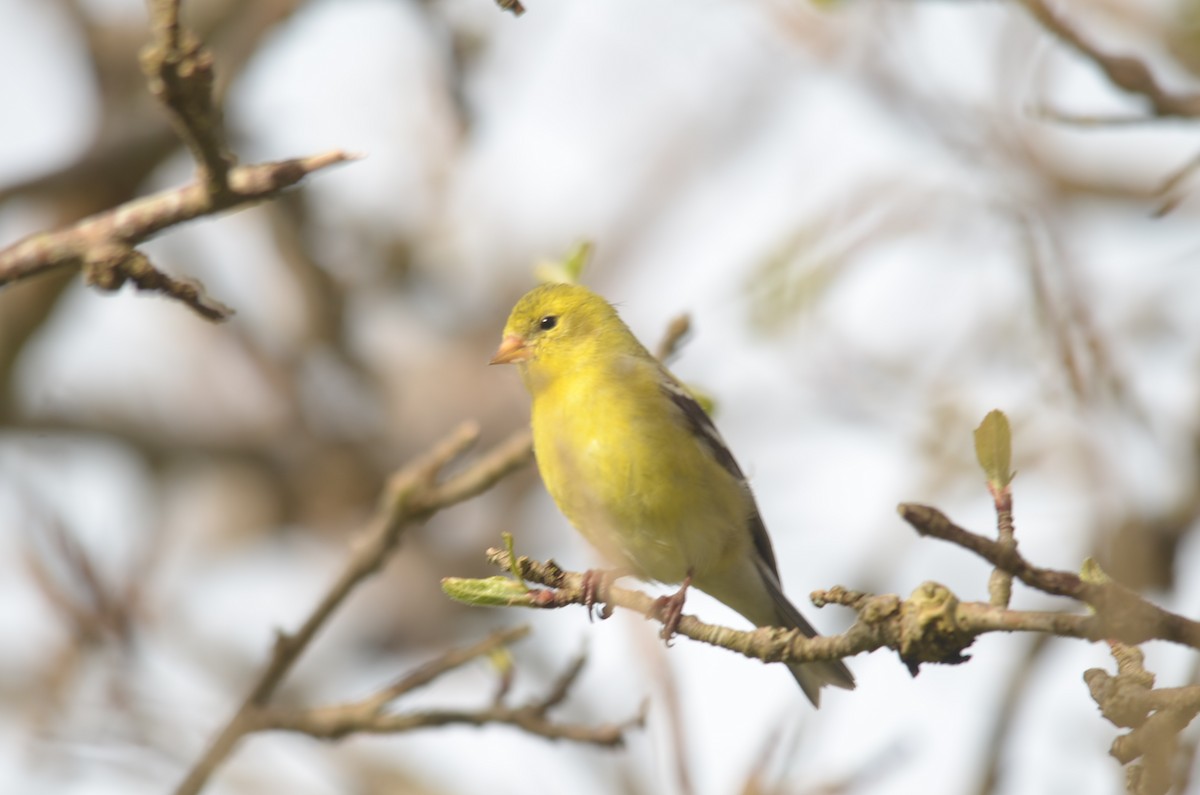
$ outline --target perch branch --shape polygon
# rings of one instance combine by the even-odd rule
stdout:
[[[913,504],[901,504],[898,509],[900,514],[920,535],[938,538],[967,549],[1031,587],[1049,594],[1069,597],[1085,603],[1094,609],[1100,620],[1100,634],[1094,637],[1110,638],[1134,645],[1153,639],[1161,639],[1200,649],[1200,623],[1157,607],[1133,591],[1115,582],[1089,582],[1074,573],[1036,567],[1029,563],[1016,549],[959,527],[935,508]]]
[[[989,632],[1043,632],[1092,640],[1103,639],[1106,627],[1097,616],[1056,612],[1011,610],[982,602],[961,602],[944,586],[929,581],[916,589],[906,600],[894,595],[870,595],[837,588],[812,594],[817,606],[834,603],[853,608],[859,616],[853,626],[840,635],[805,638],[798,631],[769,627],[745,631],[705,623],[691,615],[681,617],[677,634],[711,645],[719,646],[765,662],[809,662],[839,659],[883,648],[895,650],[914,674],[921,663],[959,663],[966,659],[962,653],[980,635]],[[488,562],[544,589],[531,589],[523,583],[502,577],[479,580],[444,579],[442,588],[453,597],[472,604],[549,609],[588,603],[590,595],[582,574],[563,570],[552,562],[538,562],[498,549],[488,550]],[[602,596],[608,605],[633,611],[651,620],[663,622],[661,602],[641,591],[610,585]]]

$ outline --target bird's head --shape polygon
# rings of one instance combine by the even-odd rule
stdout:
[[[604,299],[582,286],[562,283],[542,285],[525,294],[514,307],[505,326],[500,346],[490,364],[518,364],[527,377],[532,369],[544,376],[552,377],[581,364],[605,349],[626,350],[630,340],[637,344],[610,304]]]

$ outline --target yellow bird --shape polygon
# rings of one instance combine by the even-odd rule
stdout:
[[[756,625],[799,629],[808,638],[818,634],[782,592],[772,545],[744,475],[706,413],[683,386],[640,343],[606,300],[579,285],[546,283],[525,294],[513,308],[492,364],[515,363],[532,398],[531,416],[535,455],[544,484],[566,518],[610,561],[644,579],[683,585],[673,606],[676,616],[689,583],[737,611]],[[823,685],[854,689],[854,677],[841,661],[788,664],[805,695],[817,706]]]

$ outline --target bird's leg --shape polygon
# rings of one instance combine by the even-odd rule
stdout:
[[[678,591],[670,595],[657,598],[654,604],[654,609],[664,624],[660,636],[669,646],[678,628],[686,598],[686,592],[692,582],[692,572],[690,568]]]
[[[621,572],[598,569],[588,569],[582,575],[581,587],[583,598],[583,603],[587,610],[589,620],[592,620],[594,606],[600,605],[598,612],[599,618],[603,620],[609,618],[613,612],[613,607],[608,602],[609,588],[614,580],[619,576]]]

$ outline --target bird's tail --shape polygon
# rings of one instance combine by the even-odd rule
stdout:
[[[855,679],[845,664],[841,660],[804,663],[789,663],[788,668],[807,697],[815,707],[819,707],[820,688],[829,685],[849,690],[855,689]],[[815,630],[786,596],[773,573],[763,570],[764,579],[775,605],[779,620],[779,625],[789,629],[794,628],[810,638],[819,635]]]
[[[849,690],[855,689],[855,680],[846,665],[840,661],[823,661],[807,663],[789,663],[788,668],[807,697],[815,707],[819,707],[820,689],[826,685],[830,685]]]

